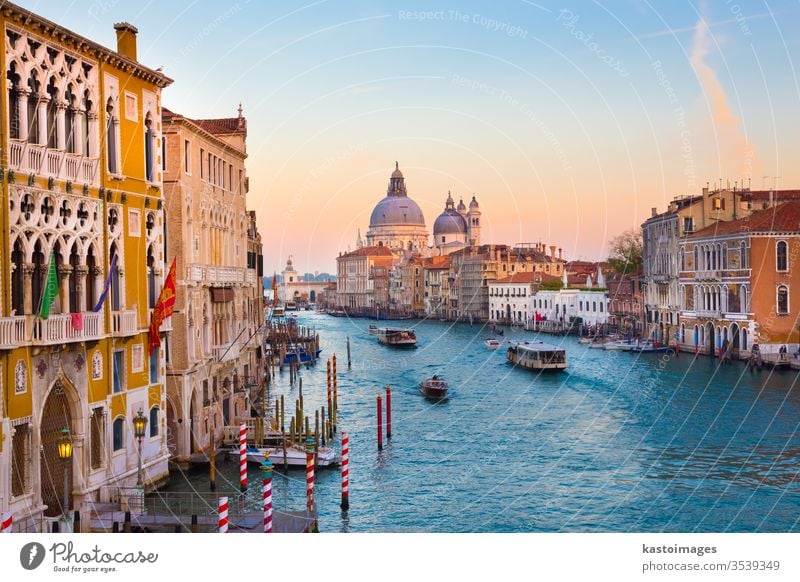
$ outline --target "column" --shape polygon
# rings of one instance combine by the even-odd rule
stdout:
[[[70,313],[69,288],[69,277],[72,273],[73,269],[71,265],[58,265],[57,269],[59,280],[59,293],[61,304],[61,313]]]
[[[76,110],[75,114],[73,117],[73,135],[74,153],[81,155],[84,153],[83,145],[84,141],[83,130],[83,119],[85,112],[81,110]]]
[[[37,105],[38,127],[38,136],[37,143],[43,145],[47,145],[47,134],[48,130],[47,123],[47,105],[49,101],[49,97],[39,96]]]
[[[77,278],[76,285],[78,300],[77,310],[81,312],[85,312],[93,308],[95,306],[86,306],[86,295],[85,291],[86,287],[86,277],[89,271],[88,267],[85,265],[78,265],[73,275]]]
[[[35,269],[35,265],[32,263],[23,263],[23,291],[24,313],[27,314],[33,314],[32,286],[32,279]]]
[[[87,127],[88,131],[88,156],[91,158],[99,158],[98,131],[98,116],[96,112],[85,112],[88,119]]]
[[[28,102],[30,93],[29,91],[20,89],[19,92],[18,106],[19,134],[19,139],[23,141],[27,141],[29,129],[28,110]]]
[[[98,266],[92,267],[92,271],[94,287],[94,295],[95,301],[99,301],[99,299],[103,291],[104,281],[103,275],[103,271],[102,267]],[[94,309],[94,305],[90,306],[87,306],[87,310]],[[106,297],[106,301],[110,301],[110,298]],[[110,295],[110,289],[109,292]]]
[[[56,145],[57,149],[64,150],[66,149],[66,141],[65,120],[66,104],[58,102],[56,112]]]

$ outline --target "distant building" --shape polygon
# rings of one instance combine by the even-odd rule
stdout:
[[[278,286],[278,294],[280,302],[293,301],[299,304],[304,305],[320,302],[325,294],[325,290],[330,281],[322,281],[308,280],[296,271],[293,265],[292,255],[288,257],[285,268],[281,273],[281,280]]]
[[[409,197],[406,188],[404,176],[396,163],[396,169],[391,175],[386,196],[375,206],[371,215],[369,229],[366,236],[366,246],[384,246],[397,252],[404,251],[423,253],[427,250],[429,233],[426,229],[424,215],[415,201]]]
[[[538,272],[521,272],[489,282],[489,321],[510,324],[519,324],[524,325],[530,321],[530,299],[537,291],[540,283],[548,281],[559,282],[559,277]]]
[[[480,229],[481,229],[480,218],[481,214],[477,200],[473,195],[468,211],[461,199],[457,208],[449,191],[444,210],[436,219],[433,230],[434,246],[439,255],[445,255],[468,246],[477,246],[481,244]]]
[[[392,266],[393,254],[389,246],[376,246],[364,247],[348,253],[342,253],[337,257],[336,308],[345,309],[352,315],[374,313],[375,309],[388,307],[388,281],[379,283],[379,295],[376,300],[373,282],[376,275],[372,270],[376,267],[382,267],[387,269]],[[381,274],[379,278],[384,277],[388,279],[387,275]]]
[[[588,331],[608,323],[609,319],[608,302],[608,291],[605,285],[605,278],[599,263],[595,277],[588,275],[582,285],[572,286],[565,271],[562,275],[562,287],[557,290],[538,290],[530,299],[530,310],[533,321],[532,329],[540,329],[548,331],[560,331],[572,328]]]
[[[446,317],[450,296],[450,288],[448,275],[450,266],[450,258],[447,256],[435,256],[425,260],[423,265],[424,287],[424,291],[423,295],[425,316],[429,317],[442,318]]]

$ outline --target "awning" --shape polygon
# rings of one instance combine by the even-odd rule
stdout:
[[[234,293],[232,288],[210,287],[212,302],[219,303],[224,302],[228,302],[233,301],[234,297]]]

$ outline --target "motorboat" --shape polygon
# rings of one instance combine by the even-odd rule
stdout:
[[[283,447],[260,447],[249,445],[246,448],[247,463],[262,464],[268,456],[270,461],[276,466],[284,465],[284,451]],[[294,467],[305,467],[307,459],[305,449],[298,445],[286,446],[286,465]],[[320,447],[317,452],[317,466],[322,467],[336,465],[340,464],[340,459],[333,448],[327,447]],[[240,455],[240,451],[238,446],[233,446],[229,451],[229,457],[238,459]]]
[[[633,345],[630,351],[640,353],[655,353],[666,352],[671,348],[669,346],[660,344],[651,340],[646,340],[645,342],[641,342]]]
[[[369,335],[378,335],[379,333],[379,329],[376,325],[372,324],[370,324],[368,330]]]
[[[605,350],[614,351],[631,351],[636,345],[633,339],[628,339],[626,340],[619,340],[607,342],[603,346]]]
[[[421,393],[428,398],[440,400],[446,397],[449,387],[447,383],[436,375],[421,382],[419,388]]]
[[[567,366],[567,362],[566,351],[562,348],[538,341],[525,341],[512,344],[508,349],[507,354],[507,360],[516,366],[532,370],[564,370]]]
[[[413,329],[407,328],[379,328],[377,334],[378,342],[384,345],[396,347],[415,347],[417,342],[416,334]]]
[[[492,337],[493,338],[488,338],[484,340],[484,345],[485,345],[487,349],[494,350],[498,349],[501,345],[500,341]]]

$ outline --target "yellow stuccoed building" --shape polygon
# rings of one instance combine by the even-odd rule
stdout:
[[[137,484],[140,443],[144,486],[149,489],[168,478],[168,458],[164,382],[168,319],[162,327],[162,349],[149,353],[147,328],[170,261],[164,254],[164,220],[162,206],[161,92],[172,80],[136,62],[136,28],[126,23],[116,24],[117,50],[110,50],[15,5],[5,2],[0,11],[4,39],[0,142],[2,151],[2,256],[0,317],[0,511],[13,514],[15,531],[49,531],[60,516],[81,510],[85,529],[93,502],[114,502]],[[57,264],[58,294],[47,320],[38,316],[50,260]],[[135,437],[133,420],[140,409],[148,422],[141,442]],[[59,458],[58,443],[68,438],[72,446],[71,459]]]

